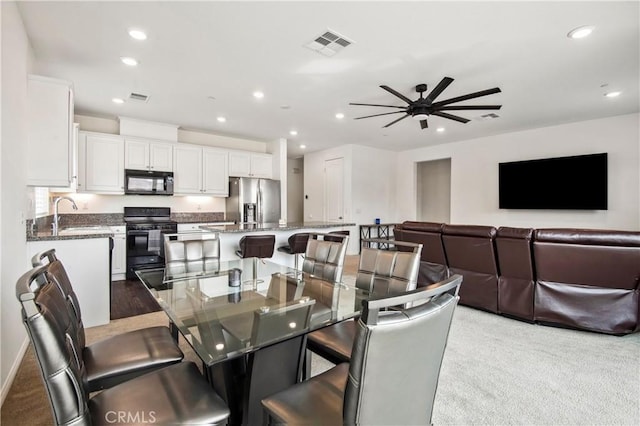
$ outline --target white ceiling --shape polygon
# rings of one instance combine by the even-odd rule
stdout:
[[[639,2],[363,2],[84,2],[22,2],[19,7],[34,51],[38,73],[74,82],[77,113],[111,117],[124,116],[176,124],[184,128],[264,141],[287,137],[290,157],[302,154],[298,144],[307,144],[306,153],[344,144],[361,144],[395,151],[525,129],[639,111]],[[469,104],[502,104],[498,119],[480,121],[478,116],[492,111],[463,111],[458,114],[473,120],[464,124],[432,116],[425,131],[410,117],[386,129],[381,128],[399,115],[353,121],[354,117],[391,111],[391,109],[347,105],[351,102],[403,105],[398,99],[378,87],[383,83],[414,99],[414,85],[425,82],[431,90],[445,75],[456,79],[437,100],[499,86],[503,92],[464,103]],[[330,28],[355,42],[331,58],[302,47]],[[131,91],[150,95],[149,103],[113,104],[112,97],[126,98]],[[571,40],[565,34],[581,25],[595,25],[594,34],[584,40]],[[143,28],[149,38],[142,42],[129,38],[128,28]],[[133,56],[139,60],[139,66],[130,68],[119,62],[121,56]],[[622,96],[612,99],[602,96],[608,90],[622,90]],[[251,93],[261,89],[266,97],[256,101]],[[337,111],[346,114],[342,121],[335,118]],[[227,123],[216,122],[219,115],[227,117]],[[288,134],[291,128],[300,132],[294,138]],[[440,125],[447,129],[441,134],[434,130]]]

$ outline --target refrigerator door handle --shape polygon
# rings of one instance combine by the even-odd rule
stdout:
[[[259,223],[263,223],[263,208],[262,189],[260,183],[260,181],[258,181],[257,205],[256,220]]]

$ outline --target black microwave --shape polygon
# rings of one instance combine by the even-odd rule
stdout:
[[[173,195],[174,181],[173,172],[165,172],[125,169],[125,194],[146,195]]]

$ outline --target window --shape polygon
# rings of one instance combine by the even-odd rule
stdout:
[[[36,187],[34,192],[35,204],[35,218],[45,216],[49,215],[49,192],[48,188],[44,187]]]

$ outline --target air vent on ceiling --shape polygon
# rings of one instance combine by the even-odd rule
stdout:
[[[329,29],[309,43],[303,46],[307,48],[323,55],[331,57],[346,47],[352,44],[354,42],[332,30]]]
[[[149,96],[147,95],[131,92],[129,96],[129,99],[135,101],[147,103],[149,99]]]
[[[489,113],[474,117],[474,120],[481,121],[493,120],[494,119],[500,118],[500,116],[498,114],[494,113]]]

